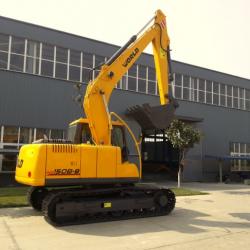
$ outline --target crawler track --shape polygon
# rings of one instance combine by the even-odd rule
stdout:
[[[75,190],[71,189],[50,191],[44,200],[42,206],[42,210],[46,221],[55,226],[63,226],[70,225],[91,223],[139,218],[148,217],[160,216],[169,214],[174,209],[176,200],[174,194],[171,190],[162,188],[142,187],[127,187],[95,189],[88,190],[84,189],[79,189]]]

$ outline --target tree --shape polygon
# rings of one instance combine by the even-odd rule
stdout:
[[[184,161],[186,154],[187,153],[189,149],[193,147],[195,143],[199,143],[201,138],[201,136],[200,131],[196,129],[189,125],[188,125],[181,121],[177,120],[173,120],[166,132],[166,136],[173,146],[173,147],[178,149],[179,151],[179,159],[178,180],[178,187],[180,187],[181,178],[181,174],[184,166]]]

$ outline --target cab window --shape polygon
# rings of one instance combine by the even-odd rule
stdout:
[[[111,137],[111,142],[113,146],[117,146],[121,148],[121,152],[122,162],[124,162],[128,160],[129,151],[126,145],[126,141],[124,137],[124,131],[122,127],[120,126],[113,126]]]
[[[89,127],[87,123],[76,123],[78,124],[71,125],[68,130],[68,140],[69,140],[76,144],[86,143],[87,144],[93,144],[93,143]]]
[[[112,133],[111,142],[113,146],[118,146],[122,149],[125,145],[123,135],[123,131],[121,127],[117,126],[113,126]]]
[[[81,139],[81,143],[89,144],[93,144],[93,143],[90,130],[88,124],[82,124],[82,128]]]

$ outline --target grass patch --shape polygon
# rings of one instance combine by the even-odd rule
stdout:
[[[203,192],[195,190],[188,189],[184,188],[170,188],[175,194],[177,196],[187,196],[200,195],[204,195],[208,194],[207,192]]]
[[[13,207],[17,207],[28,206],[26,195],[28,188],[29,187],[12,187],[10,188],[0,188],[0,208]]]
[[[19,207],[28,206],[28,204],[26,196],[27,191],[30,187],[12,187],[8,188],[0,188],[0,208],[15,207]],[[208,194],[208,193],[182,188],[171,188],[171,189],[175,194],[177,196],[184,196],[199,195],[203,195]]]
[[[0,197],[13,196],[19,196],[26,195],[27,191],[28,191],[29,187],[11,187],[9,188],[0,188]]]
[[[27,200],[26,195],[22,196],[14,196],[0,197],[0,208],[14,207],[18,207],[29,206]]]

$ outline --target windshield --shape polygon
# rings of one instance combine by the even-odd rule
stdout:
[[[92,139],[89,127],[87,123],[76,123],[78,124],[71,125],[69,126],[67,135],[67,139],[72,142],[76,144],[84,143],[89,144],[93,144]]]

